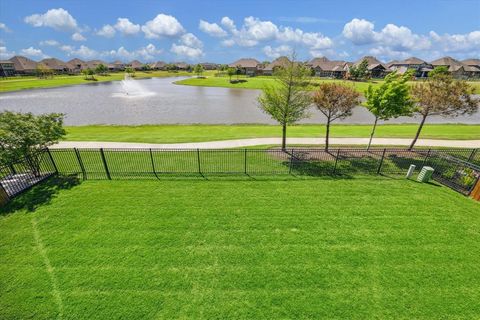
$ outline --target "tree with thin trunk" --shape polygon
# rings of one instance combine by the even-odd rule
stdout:
[[[274,74],[275,84],[264,88],[262,93],[258,99],[259,105],[264,112],[268,114],[282,126],[282,150],[286,150],[286,138],[287,126],[291,125],[304,118],[308,117],[307,110],[311,104],[311,96],[307,90],[309,83],[309,71],[306,67],[295,61],[295,54],[284,67]]]
[[[411,88],[411,93],[416,105],[416,111],[421,117],[421,121],[415,136],[409,148],[412,150],[420,135],[422,129],[426,121],[427,117],[434,115],[439,115],[445,117],[454,117],[465,114],[470,115],[476,112],[480,105],[480,98],[473,96],[474,88],[465,81],[456,80],[450,75],[441,73],[437,73],[426,81],[415,85]]]
[[[343,119],[351,115],[354,107],[360,104],[360,95],[353,87],[347,86],[337,83],[322,83],[317,91],[314,92],[313,101],[318,110],[327,118],[326,127],[325,146],[325,150],[328,151],[329,146],[330,126],[332,122],[338,119]]]
[[[232,82],[232,76],[234,76],[235,75],[237,71],[236,68],[230,67],[227,69],[227,73],[229,77],[229,82]]]
[[[367,148],[369,151],[372,141],[377,126],[378,120],[387,120],[401,116],[408,116],[413,113],[414,103],[410,96],[408,81],[412,78],[412,72],[408,72],[403,75],[401,75],[394,72],[385,77],[385,81],[380,86],[375,88],[370,84],[365,94],[366,101],[365,104],[366,108],[373,114],[375,118]]]

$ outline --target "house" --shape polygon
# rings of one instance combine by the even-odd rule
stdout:
[[[77,58],[74,58],[66,63],[66,64],[71,71],[75,73],[78,73],[85,69],[88,69],[89,67],[87,63],[87,62]]]
[[[386,65],[385,65],[374,57],[372,56],[365,56],[358,60],[353,64],[356,67],[361,64],[363,60],[367,60],[368,64],[367,68],[372,78],[383,78],[389,71]]]
[[[421,59],[415,57],[411,57],[405,60],[397,61],[393,61],[387,64],[387,68],[392,71],[396,71],[401,74],[405,73],[409,70],[415,70],[415,76],[418,78],[423,78],[427,77],[429,72],[433,70],[432,65]]]
[[[157,61],[157,62],[150,64],[151,68],[155,70],[166,70],[167,64],[165,62],[161,61]]]
[[[348,71],[349,65],[344,61],[332,61],[324,57],[314,58],[306,64],[311,67],[315,71],[315,76],[322,77],[337,78],[337,79],[345,77]]]
[[[69,66],[64,62],[58,59],[54,58],[47,58],[42,60],[38,63],[42,64],[53,71],[54,73],[58,74],[65,73],[69,73],[71,70]]]
[[[13,76],[15,75],[15,71],[14,64],[12,61],[8,60],[0,60],[0,77],[8,77]]]
[[[144,64],[141,62],[137,60],[134,60],[129,63],[132,68],[136,70],[142,70],[142,68]]]
[[[241,71],[239,72],[246,75],[253,76],[259,73],[259,67],[260,63],[258,60],[251,58],[244,58],[236,61],[228,65],[230,67],[236,68]]]
[[[102,64],[106,67],[108,67],[108,63],[104,62],[106,61],[98,60],[91,60],[86,62],[87,68],[94,69],[99,65]]]
[[[219,65],[215,63],[203,62],[204,63],[200,63],[198,64],[202,66],[204,70],[215,70],[217,69]]]
[[[183,62],[175,62],[172,64],[174,64],[177,70],[188,70],[190,67],[187,63]]]
[[[287,66],[290,62],[290,61],[287,57],[283,56],[281,56],[265,66],[261,69],[262,74],[265,75],[273,75],[274,71],[278,68],[281,68]]]
[[[28,58],[21,56],[15,56],[9,59],[14,65],[15,73],[18,74],[25,75],[29,75],[36,74],[37,70],[36,71],[38,63]]]
[[[468,67],[459,61],[448,56],[433,61],[430,63],[433,67],[437,67],[442,66],[447,67],[449,72],[453,77],[458,78],[464,78],[468,76],[469,71],[466,72],[465,67]]]
[[[122,71],[126,69],[124,68],[130,67],[130,65],[122,62],[118,60],[113,62],[109,64],[108,65],[108,69],[111,71]]]
[[[470,77],[471,78],[480,78],[480,59],[467,59],[460,62],[463,62],[461,63],[467,66],[469,71],[471,72]]]

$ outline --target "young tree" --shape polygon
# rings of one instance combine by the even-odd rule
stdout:
[[[416,111],[421,117],[421,121],[415,136],[409,148],[412,149],[417,141],[423,127],[428,116],[435,115],[440,115],[446,117],[454,117],[466,114],[470,115],[478,111],[480,103],[480,99],[473,96],[474,88],[464,81],[454,80],[452,76],[440,73],[435,75],[424,82],[416,84],[411,89],[412,96],[416,104]]]
[[[84,75],[85,80],[95,80],[94,73],[94,71],[92,69],[88,68],[83,70],[82,71],[82,72]]]
[[[49,67],[42,63],[39,63],[36,68],[37,77],[40,78],[49,78],[53,77],[53,70],[49,68]]]
[[[352,66],[349,68],[349,72],[350,76],[353,80],[364,80],[368,78],[368,62],[365,58],[358,66]]]
[[[144,71],[147,72],[152,70],[151,66],[148,64],[143,64],[141,68],[143,72]]]
[[[40,115],[36,116],[31,113],[17,113],[5,111],[0,113],[0,161],[6,163],[14,161],[22,157],[26,158],[33,172],[37,175],[39,171],[40,160],[34,155],[39,151],[57,142],[61,137],[65,135],[65,131],[63,128],[63,114],[55,113]]]
[[[268,86],[264,88],[262,93],[258,99],[259,104],[261,109],[282,125],[282,150],[286,150],[286,134],[287,126],[292,124],[308,116],[306,112],[311,104],[311,96],[306,90],[309,79],[309,70],[302,65],[295,62],[293,57],[285,67],[274,75],[276,83],[274,86]]]
[[[97,65],[95,69],[95,73],[99,74],[104,75],[107,73],[108,69],[104,64],[100,64],[98,65]]]
[[[125,70],[126,73],[133,77],[135,74],[135,69],[131,67],[126,67]]]
[[[193,72],[197,74],[197,77],[200,77],[204,70],[203,66],[199,64],[195,65],[195,66],[193,70]]]
[[[446,66],[436,66],[430,73],[429,71],[428,77],[433,77],[440,74],[441,75],[449,75],[448,67]]]
[[[327,118],[326,126],[325,149],[327,152],[329,147],[330,124],[337,119],[343,119],[351,115],[354,107],[360,104],[360,94],[352,88],[338,83],[321,83],[318,90],[314,92],[313,101],[318,110]]]
[[[232,76],[234,76],[235,75],[237,71],[236,68],[230,67],[227,69],[227,73],[229,77],[229,81],[232,82]]]
[[[365,93],[366,101],[365,105],[370,112],[375,116],[375,120],[373,126],[368,145],[367,150],[369,150],[374,136],[378,120],[387,120],[401,116],[411,115],[413,111],[414,103],[410,96],[409,87],[407,83],[412,77],[412,72],[408,72],[403,75],[400,75],[394,72],[385,77],[385,81],[377,89],[370,85]]]

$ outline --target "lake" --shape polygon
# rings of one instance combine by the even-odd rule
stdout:
[[[256,90],[186,86],[173,84],[173,82],[183,78],[158,78],[131,80],[127,86],[120,81],[108,82],[44,89],[37,89],[0,94],[0,110],[40,113],[60,112],[66,114],[65,125],[110,124],[135,125],[144,124],[229,124],[252,123],[275,124],[273,120],[259,109],[256,100],[260,92]],[[368,124],[373,123],[373,117],[364,107],[356,107],[352,117],[335,123]],[[469,116],[454,118],[430,117],[427,123],[455,123],[480,124],[480,113]],[[302,121],[304,123],[320,123],[324,121],[324,116],[312,108],[310,118]],[[392,120],[387,123],[419,123],[419,118],[400,117]]]

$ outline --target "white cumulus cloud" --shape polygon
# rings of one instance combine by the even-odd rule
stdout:
[[[146,22],[140,29],[144,32],[146,38],[174,37],[179,36],[185,32],[185,30],[178,20],[174,17],[170,15],[158,14],[154,19]]]
[[[286,45],[280,45],[282,46],[272,48],[271,46],[265,46],[263,49],[264,54],[268,57],[272,59],[275,59],[281,56],[283,56],[291,54],[293,50],[290,46]]]
[[[40,41],[39,45],[40,44],[42,46],[58,46],[61,44],[58,41],[54,40],[46,40],[44,41]]]
[[[124,61],[128,61],[138,59],[145,61],[152,60],[158,55],[162,53],[162,49],[158,49],[151,43],[146,46],[133,51],[128,51],[125,47],[121,47],[116,50],[110,50],[112,51],[102,53],[102,55],[120,59]]]
[[[203,56],[203,50],[200,48],[193,48],[185,45],[181,45],[174,44],[173,43],[170,51],[176,55],[185,57],[189,59],[195,59]]]
[[[199,25],[199,29],[204,32],[214,37],[219,37],[219,38],[227,36],[227,32],[220,27],[217,23],[210,23],[206,21],[202,20],[200,20]]]
[[[4,46],[0,46],[0,59],[8,59],[14,56],[15,54],[15,52],[13,51],[8,51],[8,49]]]
[[[78,30],[77,22],[68,11],[62,8],[56,9],[49,9],[46,13],[42,14],[35,14],[25,17],[24,20],[27,24],[29,24],[35,27],[50,27],[56,30],[63,31],[67,31]]]
[[[20,54],[25,56],[37,58],[45,58],[49,57],[47,55],[43,53],[41,49],[38,49],[31,47],[27,48],[20,51]]]
[[[191,33],[188,33],[181,36],[180,41],[183,44],[190,47],[197,47],[201,48],[203,45],[203,44],[196,36]]]
[[[10,28],[7,27],[5,23],[1,23],[0,21],[0,30],[3,30],[5,32],[11,32]]]
[[[137,34],[140,30],[140,26],[141,25],[132,23],[128,18],[118,18],[114,28],[124,35],[132,35]]]
[[[433,31],[432,30],[429,34],[436,47],[440,50],[444,52],[454,52],[452,53],[460,52],[464,52],[469,53],[473,56],[480,56],[480,30],[476,30],[465,34],[448,34],[440,35]]]
[[[108,24],[105,24],[101,29],[96,32],[96,34],[103,37],[110,38],[114,37],[116,33],[116,31],[114,27]]]
[[[344,37],[350,40],[355,44],[360,45],[372,43],[376,41],[376,34],[374,31],[374,24],[371,22],[364,19],[360,19],[354,18],[349,22],[345,25],[342,33]]]
[[[87,40],[81,33],[77,32],[73,34],[71,38],[73,39],[71,40],[78,41],[85,41]]]

